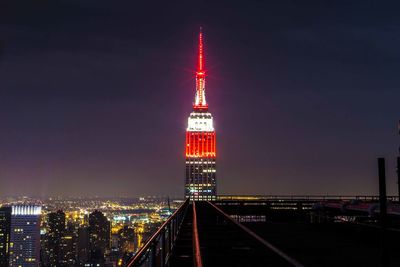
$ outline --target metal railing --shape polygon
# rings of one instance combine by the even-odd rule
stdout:
[[[216,201],[252,201],[275,200],[312,200],[310,201],[317,200],[354,200],[375,201],[379,201],[379,196],[375,195],[218,195]],[[399,196],[387,196],[387,199],[391,201],[399,201]]]
[[[163,266],[167,265],[177,236],[183,220],[186,214],[189,203],[189,199],[187,199],[162,225],[147,241],[143,247],[139,250],[126,266],[129,267],[150,267]]]
[[[194,263],[194,267],[202,267],[202,260],[200,246],[198,233],[197,220],[196,205],[194,201],[192,202],[193,208],[193,222],[192,226],[193,230],[193,251]]]

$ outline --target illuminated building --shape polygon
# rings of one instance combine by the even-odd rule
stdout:
[[[61,252],[62,256],[62,260],[63,266],[75,266],[75,265],[77,261],[76,256],[77,258],[77,230],[74,224],[70,222],[68,222],[63,236],[62,239],[62,248]]]
[[[39,266],[40,256],[40,224],[41,206],[12,206],[11,217],[10,246],[10,252],[9,267],[16,267],[22,266],[26,267],[34,267]]]
[[[136,249],[138,249],[142,247],[143,243],[143,238],[145,230],[145,227],[143,223],[139,223],[135,225],[134,229],[136,236],[136,240],[135,238],[136,243],[134,245]]]
[[[95,210],[89,216],[89,232],[90,254],[90,264],[105,263],[105,254],[110,248],[111,228],[111,224],[102,212]]]
[[[134,229],[126,225],[119,231],[119,250],[123,253],[133,253],[135,248],[134,245],[134,241],[135,233]]]
[[[193,109],[188,119],[188,126],[186,132],[186,159],[185,182],[185,197],[190,197],[191,200],[214,200],[216,196],[216,134],[213,125],[213,118],[211,114],[208,110],[208,105],[205,96],[205,77],[203,40],[202,32],[200,30],[199,39],[198,64],[196,74],[196,90],[195,101],[193,105]]]
[[[49,266],[60,266],[63,260],[62,247],[63,246],[62,242],[65,232],[65,213],[60,210],[59,211],[50,213],[48,215],[48,225],[47,244],[47,248],[48,260]]]
[[[8,266],[9,262],[9,253],[10,237],[11,215],[11,207],[3,207],[1,208],[0,209],[0,266]]]

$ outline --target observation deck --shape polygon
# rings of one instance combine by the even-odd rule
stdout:
[[[146,243],[131,260],[127,266],[174,266],[271,266],[275,267],[298,266],[381,266],[380,255],[384,246],[387,257],[388,266],[400,266],[400,257],[396,249],[400,235],[400,216],[393,212],[391,216],[392,225],[386,229],[384,243],[382,243],[382,232],[376,219],[379,215],[379,210],[369,208],[374,206],[379,197],[375,196],[219,196],[217,200],[211,202],[186,200]],[[388,197],[388,201],[396,208],[399,204],[398,197]]]

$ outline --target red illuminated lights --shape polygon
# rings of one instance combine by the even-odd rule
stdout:
[[[194,105],[194,109],[197,110],[206,110],[208,109],[208,105],[206,104],[205,95],[205,76],[206,76],[204,68],[204,57],[203,42],[203,38],[201,28],[200,29],[199,37],[198,54],[198,64],[196,74],[196,99]]]
[[[186,157],[207,158],[216,158],[216,136],[215,132],[194,132],[186,131]]]
[[[211,200],[215,200],[217,192],[216,187],[216,133],[213,124],[213,119],[212,114],[208,111],[208,107],[205,96],[205,80],[206,74],[204,60],[205,62],[203,40],[203,35],[200,28],[198,51],[198,58],[196,74],[196,90],[195,101],[193,105],[193,109],[188,118],[188,123],[186,133],[185,153],[186,157],[185,176],[185,197],[189,198],[196,201]]]
[[[203,37],[201,29],[200,28],[198,51],[198,61],[196,75],[196,96],[194,106],[194,111],[189,118],[189,125],[186,134],[186,158],[216,158],[216,135],[213,126],[212,118],[211,114],[206,112],[209,109],[205,99],[205,79],[204,60]]]

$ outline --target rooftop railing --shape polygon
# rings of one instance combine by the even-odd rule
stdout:
[[[380,196],[370,195],[219,195],[217,197],[217,201],[232,200],[236,201],[237,200],[251,201],[274,200],[311,200],[309,201],[318,200],[355,200],[374,201],[378,201]],[[389,196],[386,198],[390,201],[399,201],[399,196]]]
[[[191,221],[191,235],[193,239],[193,266],[198,267],[202,267],[203,263],[202,255],[200,247],[201,243],[199,237],[197,222],[199,215],[196,208],[196,202],[192,202],[187,199],[162,225],[146,242],[144,246],[139,250],[126,266],[131,267],[147,267],[170,266],[171,258],[176,259],[174,247],[180,231],[185,232],[187,220],[184,221],[185,217],[191,215],[188,211],[194,212]],[[221,204],[237,203],[241,202],[254,203],[282,203],[291,203],[300,202],[306,205],[310,205],[319,201],[340,201],[359,200],[367,202],[371,202],[378,201],[379,197],[375,196],[360,195],[356,196],[334,195],[287,195],[283,196],[275,195],[244,195],[240,196],[236,195],[218,196],[216,201],[208,202],[210,206],[214,208],[228,222],[235,225],[239,229],[243,231],[260,245],[273,252],[285,261],[291,266],[301,267],[302,265],[283,252],[255,234],[244,226],[238,223],[218,207]],[[398,201],[398,196],[389,196],[388,201]],[[173,264],[176,261],[172,260]]]
[[[197,220],[196,206],[195,202],[192,202],[193,208],[193,228],[192,226],[193,232],[193,247],[194,263],[194,267],[201,267],[203,266],[202,262],[201,251],[200,247],[198,231]]]
[[[147,241],[144,246],[140,249],[130,261],[127,265],[127,267],[146,267],[167,266],[173,247],[176,238],[179,232],[180,227],[185,216],[189,205],[189,199],[187,199],[162,225]]]

